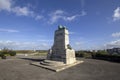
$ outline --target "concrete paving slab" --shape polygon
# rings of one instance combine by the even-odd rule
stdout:
[[[39,62],[33,62],[29,64],[33,65],[47,69],[53,71],[58,72],[66,69],[81,63],[83,63],[83,61],[76,61],[75,63],[71,64],[67,65],[69,64],[59,65],[56,66],[55,64],[53,65],[44,65]]]

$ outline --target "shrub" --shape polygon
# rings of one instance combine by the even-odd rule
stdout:
[[[2,60],[3,59],[6,59],[6,56],[5,55],[1,55]]]
[[[76,51],[75,53],[77,58],[78,57],[82,57],[87,58],[91,58],[91,53],[88,51]]]
[[[2,59],[6,59],[6,55],[1,52],[0,51],[0,56]]]
[[[15,56],[16,54],[16,52],[12,50],[10,50],[6,48],[5,48],[0,52],[0,56],[2,59],[6,59],[6,56]]]
[[[14,51],[9,51],[10,56],[15,56],[16,54],[16,52]]]
[[[76,57],[83,57],[84,56],[84,52],[82,51],[76,51],[75,53]]]

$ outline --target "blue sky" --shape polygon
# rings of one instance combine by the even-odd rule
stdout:
[[[43,50],[44,49],[48,49],[52,46],[54,37],[54,31],[57,29],[58,25],[62,25],[67,27],[70,33],[70,43],[71,45],[75,50],[102,49],[114,47],[120,47],[120,0],[0,0],[0,48],[7,47],[7,48],[16,49],[39,49]]]

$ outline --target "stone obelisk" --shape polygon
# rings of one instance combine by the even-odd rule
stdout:
[[[76,65],[80,63],[83,63],[83,61],[77,60],[76,61],[75,54],[74,48],[73,50],[69,43],[69,33],[67,28],[63,26],[58,26],[58,28],[55,32],[54,37],[54,43],[52,47],[48,52],[47,57],[47,59],[43,59],[43,60],[39,62],[34,62],[30,64],[41,67],[47,69],[58,72],[68,68]]]
[[[58,30],[55,31],[54,39],[54,43],[52,47],[49,51],[47,57],[47,59],[55,61],[60,61],[65,63],[63,64],[71,64],[76,62],[75,54],[75,50],[73,49],[72,48],[69,43],[69,33],[67,28],[63,26],[59,25],[61,26],[58,26]]]

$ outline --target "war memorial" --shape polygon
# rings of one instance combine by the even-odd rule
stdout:
[[[75,55],[75,50],[70,46],[69,41],[69,33],[68,29],[64,26],[59,25],[57,30],[55,32],[54,39],[54,43],[51,49],[49,49],[46,60],[42,61],[39,63],[40,62],[31,63],[31,64],[42,67],[47,69],[52,70],[57,72],[68,68],[76,65],[83,62],[84,61],[77,61]]]
[[[38,56],[30,55],[26,56],[22,55],[17,55],[16,57],[8,59],[2,60],[1,58],[0,63],[0,80],[120,80],[120,75],[119,77],[120,69],[120,65],[119,63],[109,62],[111,61],[100,60],[87,58],[83,58],[75,57],[75,53],[74,49],[70,46],[69,41],[69,32],[67,28],[63,26],[58,26],[58,28],[55,32],[54,37],[54,41],[53,45],[48,51],[48,52],[47,56],[43,55],[45,56],[36,55]],[[80,64],[81,63],[83,64]]]

